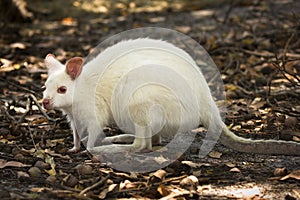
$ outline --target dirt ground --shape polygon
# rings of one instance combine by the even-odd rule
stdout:
[[[158,171],[149,173],[125,173],[110,168],[107,164],[94,161],[88,153],[66,153],[72,146],[72,134],[65,118],[59,110],[46,112],[54,122],[46,118],[37,105],[42,100],[42,87],[47,77],[47,71],[44,64],[44,57],[49,53],[55,54],[60,61],[64,62],[74,56],[87,56],[93,48],[108,37],[129,29],[153,26],[167,28],[179,31],[193,38],[207,50],[220,70],[226,91],[227,114],[225,122],[232,131],[241,136],[250,138],[292,140],[300,143],[300,103],[299,99],[300,73],[300,14],[300,1],[295,0],[257,1],[160,1],[135,1],[131,2],[124,0],[115,1],[93,0],[52,1],[30,0],[26,9],[33,13],[33,18],[26,22],[13,21],[8,17],[2,17],[0,24],[0,107],[0,198],[5,199],[158,199],[278,199],[294,200],[300,199],[300,156],[274,156],[249,154],[236,152],[218,144],[206,158],[198,158],[198,153],[201,134],[197,135],[196,140],[182,157],[170,165]],[[106,129],[106,134],[118,134],[114,126]]]

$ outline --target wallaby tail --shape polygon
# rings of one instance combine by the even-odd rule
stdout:
[[[224,124],[222,133],[220,137],[220,142],[227,147],[239,152],[254,153],[260,154],[287,155],[296,155],[300,156],[300,143],[291,141],[275,140],[256,140],[243,138],[236,135],[227,128],[225,124]]]

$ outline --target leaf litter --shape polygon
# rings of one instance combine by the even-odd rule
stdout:
[[[221,72],[227,94],[227,111],[226,122],[236,134],[245,137],[268,139],[272,138],[299,141],[299,106],[299,71],[300,48],[298,14],[300,4],[296,1],[262,1],[256,2],[234,1],[219,8],[220,2],[211,1],[211,5],[205,5],[192,1],[175,1],[175,3],[160,1],[147,2],[143,1],[119,1],[115,4],[100,0],[89,1],[79,0],[72,2],[53,1],[51,4],[40,1],[36,5],[28,1],[28,6],[36,17],[33,23],[1,23],[5,28],[0,37],[0,150],[0,195],[8,199],[105,199],[110,198],[183,199],[300,199],[299,170],[300,162],[298,157],[271,156],[244,154],[237,153],[218,145],[208,158],[198,159],[197,153],[201,138],[201,133],[196,139],[193,145],[180,160],[164,168],[151,173],[136,174],[119,172],[111,168],[104,163],[94,162],[88,154],[67,154],[67,150],[72,144],[72,138],[68,124],[62,113],[56,111],[44,112],[39,106],[42,95],[42,87],[47,76],[43,58],[49,52],[55,53],[60,60],[64,61],[73,56],[86,56],[94,46],[108,36],[132,28],[150,26],[160,26],[178,30],[187,34],[204,46],[213,58]],[[111,127],[107,134],[119,134],[117,129]],[[163,162],[168,158],[156,157],[156,162]],[[71,8],[66,15],[65,7]]]

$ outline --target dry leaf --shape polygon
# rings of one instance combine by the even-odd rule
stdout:
[[[35,153],[36,149],[34,148],[28,149],[30,150],[24,149],[22,146],[22,150],[21,148],[22,152],[25,152],[31,154]]]
[[[19,171],[18,170],[17,175],[18,178],[23,177],[29,177],[29,174],[25,172],[21,171]]]
[[[225,166],[232,168],[236,166],[236,164],[229,162],[228,162],[224,164],[227,165]]]
[[[44,187],[33,187],[35,188],[31,188],[30,191],[40,193],[46,190],[46,188]]]
[[[294,136],[293,136],[292,140],[298,142],[300,142],[300,137]]]
[[[236,167],[233,168],[228,171],[232,172],[235,172],[240,173],[241,171]]]
[[[125,188],[126,189],[131,189],[136,187],[136,184],[131,182],[132,181],[126,180],[125,181],[120,183],[119,189],[121,190]]]
[[[274,175],[277,176],[283,176],[287,175],[287,170],[284,166],[283,168],[276,168],[274,171]]]
[[[65,159],[71,159],[69,155],[63,155],[56,153],[55,152],[50,150],[51,149],[45,149],[44,152],[54,157],[57,157]],[[57,142],[61,142],[65,139],[62,140],[58,139],[57,140],[53,140],[51,141]]]
[[[56,170],[53,168],[49,170],[43,170],[51,176],[56,176]]]
[[[116,189],[114,188],[117,188],[118,184],[112,184],[107,187],[109,188],[106,188],[100,192],[100,194],[98,196],[99,199],[105,199],[108,193]]]
[[[192,174],[197,177],[201,176],[202,174],[202,170],[195,170],[197,171],[193,171]]]
[[[164,185],[160,184],[157,189],[158,192],[164,197],[170,194],[171,190],[170,192]]]
[[[0,159],[0,170],[1,168],[10,167],[27,167],[31,165],[27,165],[20,162],[14,161],[7,161]]]
[[[182,164],[185,164],[193,168],[198,168],[204,166],[208,167],[212,165],[208,163],[195,163],[191,161],[181,161]]]
[[[168,159],[164,158],[162,155],[158,157],[154,157],[154,160],[159,164],[161,164],[168,161]]]
[[[108,192],[112,191],[116,188],[118,184],[112,184],[108,186]]]
[[[300,180],[300,170],[297,170],[293,171],[289,174],[281,178],[280,180],[284,180],[292,178],[298,180]]]
[[[215,151],[211,151],[208,155],[212,158],[219,158],[217,159],[221,158],[222,154],[222,153]]]
[[[150,180],[153,182],[163,181],[166,175],[166,171],[161,169],[159,169],[150,176]]]

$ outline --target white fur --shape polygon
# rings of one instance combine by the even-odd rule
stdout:
[[[187,53],[171,44],[163,41],[144,38],[140,39],[124,41],[109,47],[84,66],[81,74],[73,81],[65,71],[65,67],[52,57],[47,57],[45,62],[49,69],[49,76],[46,83],[46,90],[43,97],[51,100],[52,108],[61,109],[67,114],[72,126],[74,137],[74,151],[79,150],[79,140],[87,131],[88,137],[87,149],[93,149],[96,139],[106,141],[102,130],[105,125],[115,124],[126,133],[135,134],[133,145],[124,145],[127,149],[136,151],[151,150],[153,143],[159,143],[161,136],[170,136],[178,132],[186,132],[202,124],[212,134],[209,139],[216,141],[222,130],[222,142],[228,146],[232,146],[239,151],[256,151],[256,147],[250,146],[257,143],[261,147],[270,143],[259,140],[258,142],[238,137],[228,130],[221,118],[204,77],[194,61]],[[65,95],[57,94],[56,90],[59,85],[65,85],[69,90]],[[125,135],[110,141],[118,140],[122,137],[134,139],[129,135]],[[269,153],[281,153],[277,150],[273,150]],[[272,144],[279,143],[272,140]],[[264,153],[262,149],[257,153]]]

